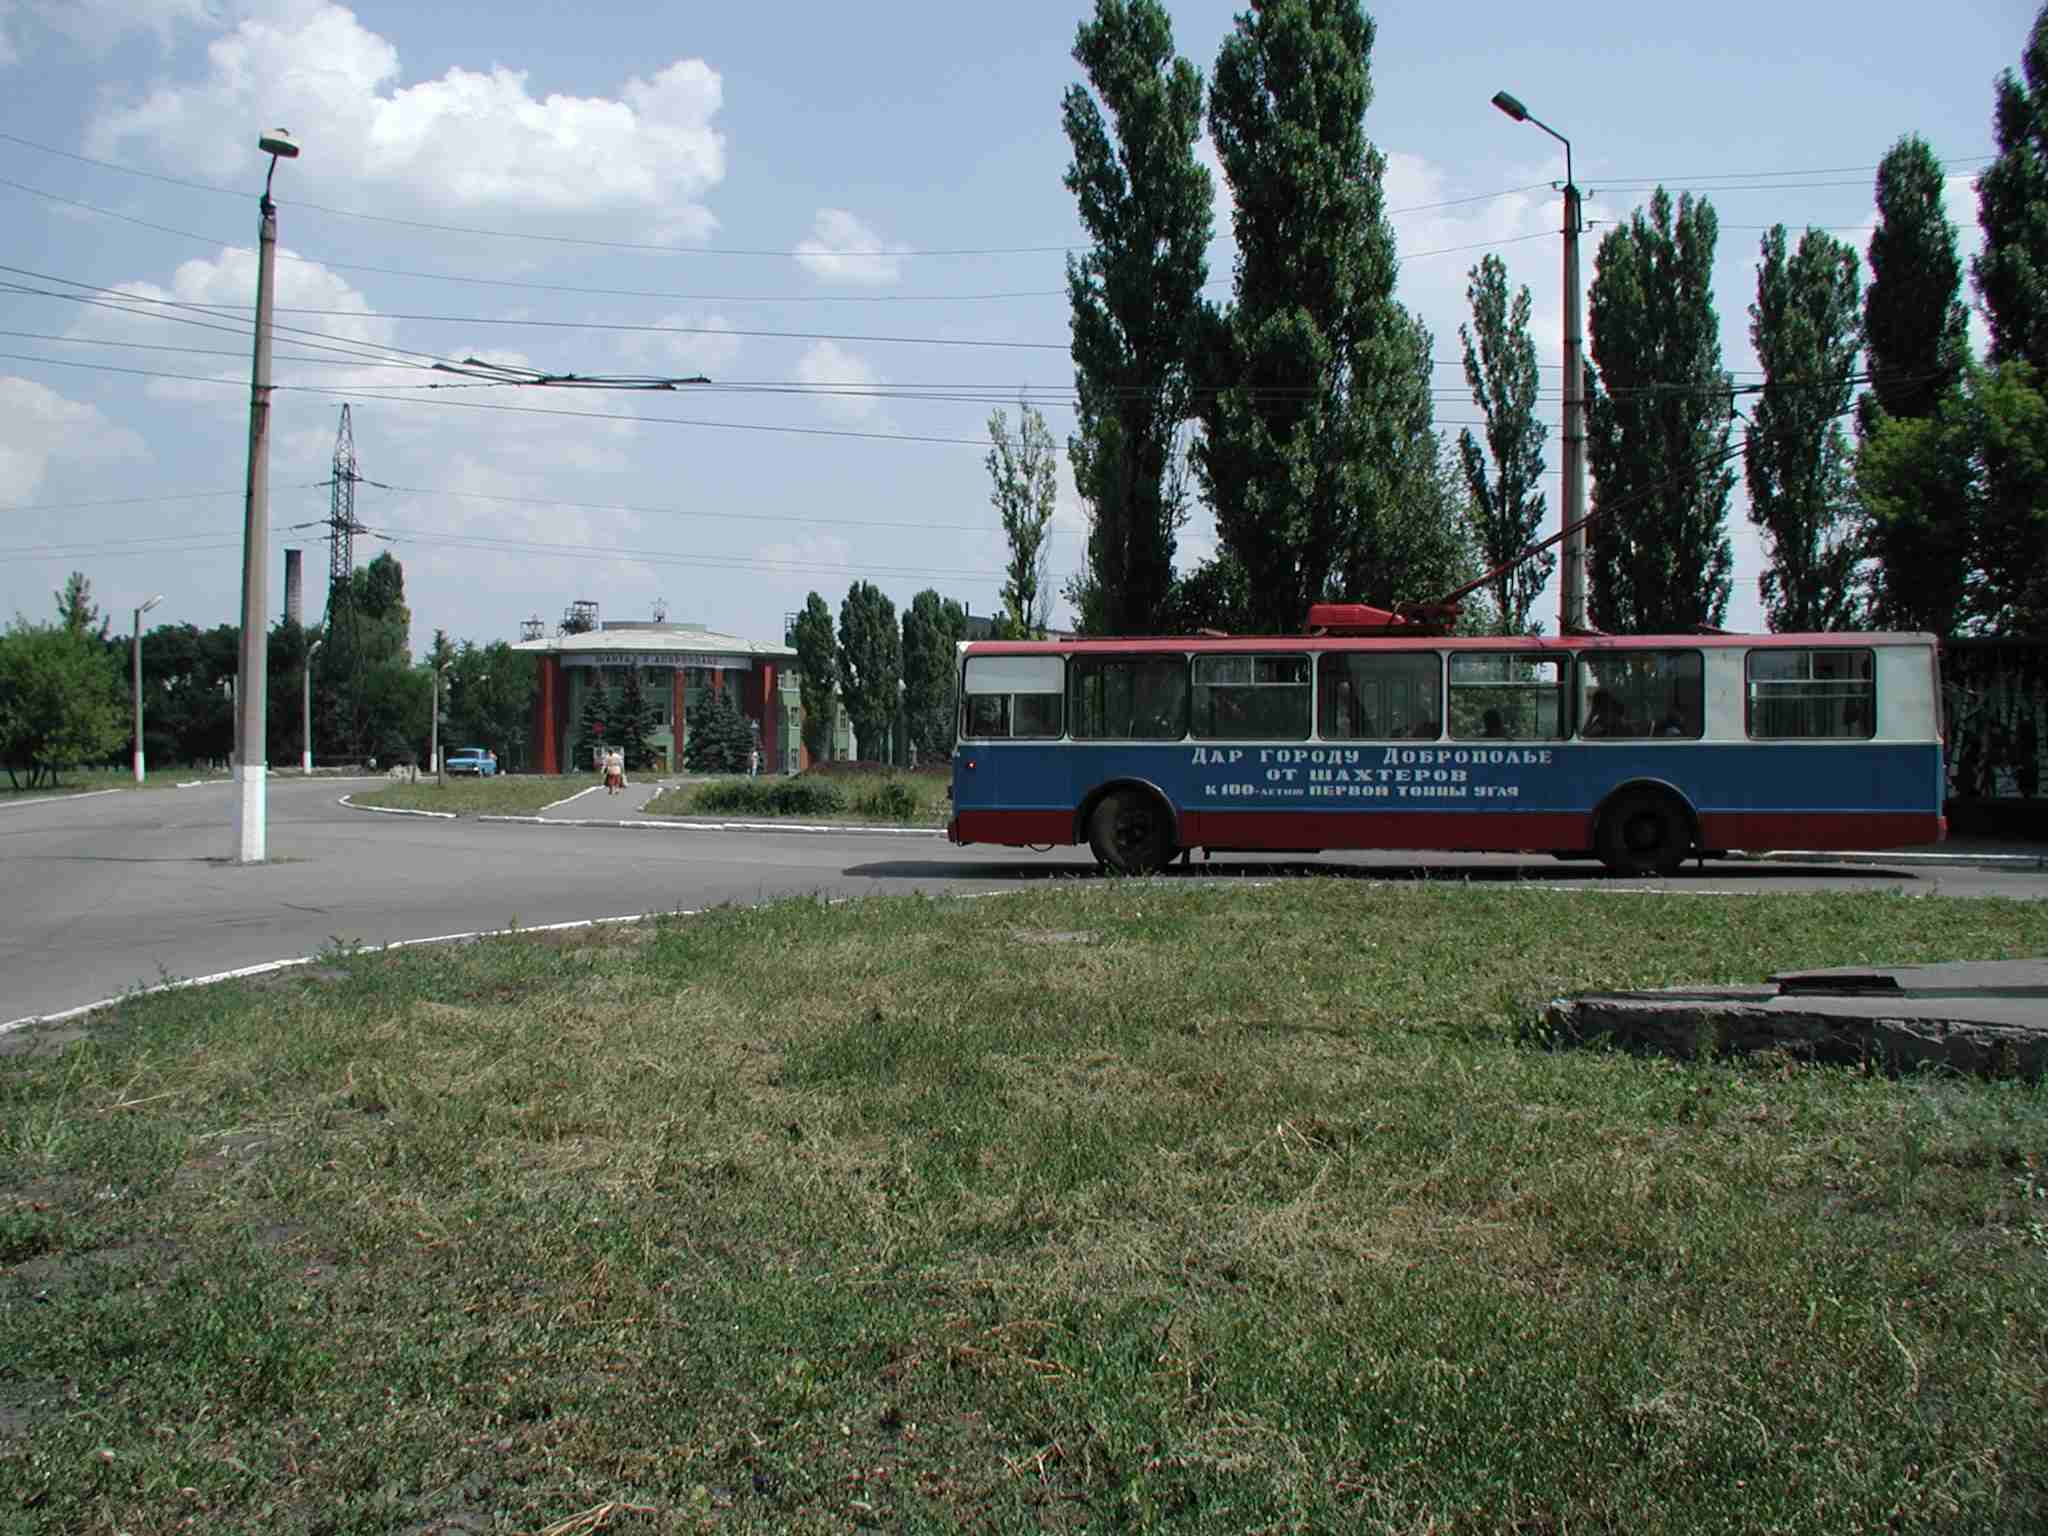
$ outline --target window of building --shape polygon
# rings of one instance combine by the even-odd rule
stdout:
[[[1747,657],[1748,735],[1760,739],[1867,739],[1875,736],[1875,653],[1865,648],[1754,650]]]
[[[1071,658],[1068,689],[1070,734],[1076,739],[1178,740],[1188,733],[1188,660],[1182,655],[1084,655]]]
[[[1442,718],[1442,667],[1438,652],[1324,652],[1317,661],[1318,732],[1325,740],[1436,738]]]
[[[1064,679],[1062,658],[1054,656],[1002,657],[970,657],[965,665],[962,736],[984,739],[1023,738],[1037,739],[1055,738],[1060,735]]]
[[[1454,652],[1449,659],[1450,734],[1456,739],[1558,740],[1566,734],[1565,659],[1539,653],[1488,653]]]
[[[1194,658],[1192,695],[1193,735],[1207,739],[1252,739],[1305,740],[1310,733],[1311,709],[1309,658],[1299,655],[1202,655]]]
[[[1698,739],[1704,732],[1704,670],[1702,653],[1686,650],[1611,653],[1587,653],[1579,655],[1579,735],[1588,740],[1635,739]]]

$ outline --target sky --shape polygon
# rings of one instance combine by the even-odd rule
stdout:
[[[148,625],[239,620],[259,198],[268,162],[258,135],[283,126],[303,151],[277,166],[276,338],[270,435],[270,616],[284,607],[283,549],[304,549],[308,623],[324,606],[336,431],[347,404],[357,460],[355,563],[389,549],[404,564],[416,650],[436,631],[486,644],[593,599],[607,621],[665,617],[767,642],[815,590],[835,611],[853,581],[873,581],[902,608],[923,588],[996,612],[1006,551],[985,465],[990,411],[1029,395],[1063,445],[1074,424],[1064,259],[1085,242],[1063,176],[1071,156],[1059,122],[1080,2],[987,7],[899,0],[877,6],[331,4],[316,0],[0,0],[0,615],[48,620],[68,571],[82,571],[118,631],[158,592]],[[2017,61],[2037,0],[1957,0],[1908,27],[1841,0],[1690,6],[1587,0],[1563,13],[1480,0],[1459,4],[1378,5],[1367,135],[1387,157],[1386,197],[1402,258],[1397,295],[1433,330],[1438,428],[1479,425],[1459,362],[1469,269],[1491,250],[1530,291],[1550,425],[1550,528],[1558,512],[1562,148],[1489,104],[1505,88],[1570,141],[1586,204],[1585,279],[1600,235],[1664,186],[1707,196],[1721,220],[1715,283],[1726,364],[1739,384],[1759,378],[1748,336],[1758,242],[1771,224],[1824,228],[1865,249],[1875,166],[1901,135],[1919,133],[1948,166],[1950,213],[1976,250],[1974,177],[1991,156],[1993,82]],[[437,366],[473,360],[548,374],[710,379],[660,392],[503,386]],[[1737,563],[1729,627],[1759,629],[1760,546],[1739,488],[1729,516]],[[1178,49],[1208,77],[1236,7],[1186,0],[1170,6]],[[1086,516],[1063,469],[1050,562],[1055,587],[1083,565]],[[1227,300],[1233,256],[1220,174],[1209,296]],[[1213,528],[1199,512],[1180,538],[1183,570],[1214,551]]]

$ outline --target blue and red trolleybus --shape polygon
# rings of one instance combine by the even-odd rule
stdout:
[[[1945,834],[1937,642],[1922,634],[1455,637],[1432,634],[1380,609],[1326,603],[1311,609],[1307,635],[966,643],[959,649],[960,732],[953,763],[951,841],[1021,846],[1089,844],[1103,866],[1130,874],[1154,871],[1185,850],[1287,852],[1369,849],[1532,851],[1598,858],[1617,874],[1671,873],[1685,860],[1740,849],[1877,849],[1937,841]]]

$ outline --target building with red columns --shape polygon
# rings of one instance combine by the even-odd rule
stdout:
[[[615,695],[634,670],[658,720],[647,744],[665,768],[680,768],[691,713],[721,694],[731,695],[759,733],[763,772],[796,772],[803,766],[795,649],[785,645],[749,641],[686,624],[634,621],[606,623],[588,631],[520,641],[511,648],[538,657],[538,683],[528,745],[531,770],[548,774],[585,771],[593,765],[571,761],[584,699],[599,680]]]

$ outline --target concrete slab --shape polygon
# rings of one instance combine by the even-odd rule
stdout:
[[[1934,1064],[1973,1074],[2040,1077],[2048,1068],[2048,960],[1958,962],[1912,967],[1851,967],[1783,973],[1762,985],[1694,987],[1635,992],[1591,993],[1553,1000],[1545,1021],[1565,1039],[1598,1040],[1682,1056],[1778,1049],[1816,1060],[1877,1064],[1894,1070]]]

